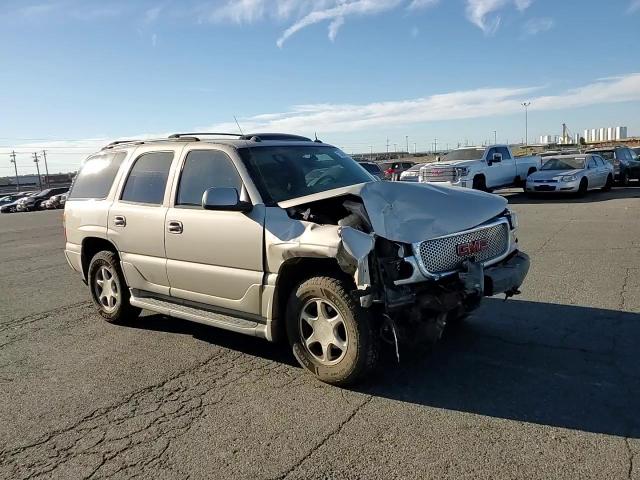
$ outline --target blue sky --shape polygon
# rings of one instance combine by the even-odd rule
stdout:
[[[529,141],[542,134],[558,134],[564,121],[573,132],[602,126],[627,125],[631,134],[640,135],[640,0],[592,0],[574,1],[530,0],[174,0],[158,1],[4,0],[0,14],[0,160],[0,176],[11,174],[7,152],[15,148],[22,173],[34,170],[28,152],[48,148],[51,171],[73,169],[86,154],[108,140],[118,137],[161,134],[205,128],[234,130],[234,114],[245,130],[278,130],[317,136],[353,152],[385,149],[386,141],[403,146],[409,136],[410,149],[428,150],[436,137],[441,145],[491,140],[495,129],[499,141],[520,141],[524,135],[523,101],[530,101]]]

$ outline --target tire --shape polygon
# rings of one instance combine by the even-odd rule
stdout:
[[[629,185],[629,179],[628,175],[626,171],[622,171],[619,178],[618,183],[620,186],[624,186],[625,187]]]
[[[578,193],[578,196],[582,197],[585,196],[588,190],[588,181],[586,178],[582,178],[580,182]]]
[[[602,191],[606,192],[611,190],[613,183],[614,183],[612,175],[609,174],[606,181],[605,185],[602,189]]]
[[[92,300],[98,309],[99,314],[109,323],[125,323],[133,320],[139,316],[141,309],[133,306],[129,303],[130,295],[116,254],[110,251],[101,251],[94,256],[90,263],[88,273],[88,283],[91,293]]]
[[[368,311],[360,307],[348,293],[350,289],[346,282],[330,277],[313,277],[303,282],[292,293],[288,301],[286,315],[287,335],[294,354],[299,363],[323,382],[340,386],[351,385],[364,379],[375,367],[378,359],[379,337],[372,318]]]
[[[488,190],[486,184],[486,180],[484,176],[475,176],[473,180],[472,189],[487,192]]]

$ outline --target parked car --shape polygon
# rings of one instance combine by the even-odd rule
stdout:
[[[4,196],[0,198],[0,206],[6,205],[10,203],[12,203],[27,195],[27,192],[21,192],[19,193],[11,194]]]
[[[636,160],[640,158],[640,147],[635,147],[631,149],[633,152],[636,159]]]
[[[14,201],[1,206],[0,209],[0,213],[14,213],[18,211],[18,207],[21,202],[25,200],[29,197],[34,195],[39,192],[29,192]]]
[[[443,157],[442,161],[429,164],[422,167],[420,171],[419,181],[434,184],[464,187],[484,191],[491,191],[495,189],[515,186],[524,188],[527,176],[540,169],[542,162],[540,156],[515,157],[508,145],[494,145],[485,147],[466,147],[454,150]]]
[[[425,163],[422,163],[414,165],[400,174],[399,180],[407,182],[419,182],[419,176],[420,170],[423,166],[428,165]]]
[[[363,161],[358,163],[371,174],[380,180],[384,180],[384,174],[382,170],[378,164],[373,162],[365,162]]]
[[[397,161],[393,162],[385,162],[382,167],[384,174],[384,180],[392,180],[394,181],[399,180],[401,173],[415,165],[415,162],[403,161]]]
[[[592,154],[584,155],[561,155],[547,159],[540,171],[533,173],[527,178],[526,191],[529,194],[544,192],[571,193],[585,194],[587,191],[597,189],[609,190],[614,182],[614,176],[613,165],[598,155]]]
[[[457,321],[480,304],[482,297],[504,293],[507,297],[518,294],[529,268],[529,257],[520,251],[516,237],[517,219],[504,198],[484,193],[397,182],[374,181],[353,159],[332,145],[283,134],[256,134],[227,139],[209,138],[203,134],[177,134],[163,140],[112,144],[88,158],[78,173],[65,207],[66,260],[84,279],[99,313],[109,322],[124,322],[137,317],[141,308],[274,341],[286,336],[299,363],[323,381],[344,386],[370,374],[377,361],[379,343],[384,336],[397,346],[406,340],[437,341],[448,321]]]
[[[68,187],[61,187],[57,188],[51,188],[44,190],[40,192],[35,195],[30,196],[24,199],[18,204],[17,209],[19,211],[31,211],[38,210],[43,202],[49,199],[54,195],[64,193],[68,191]]]
[[[47,200],[42,204],[42,208],[47,209],[56,209],[64,207],[64,203],[66,200],[67,193],[63,194],[59,194],[53,196]]]
[[[614,180],[623,186],[628,185],[630,179],[640,179],[640,162],[630,148],[622,146],[617,147],[588,149],[586,153],[591,153],[599,155],[613,165],[614,171]]]

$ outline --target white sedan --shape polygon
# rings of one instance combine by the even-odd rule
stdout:
[[[527,177],[526,186],[526,192],[532,194],[550,192],[585,194],[589,190],[598,189],[609,190],[613,184],[614,173],[612,164],[598,155],[592,154],[585,154],[581,155],[560,155],[549,158],[542,166],[540,171],[533,173]]]

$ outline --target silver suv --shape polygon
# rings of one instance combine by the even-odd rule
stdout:
[[[381,339],[388,340],[396,348],[408,339],[425,343],[437,340],[448,322],[458,321],[479,305],[482,296],[517,294],[529,268],[529,258],[517,249],[517,220],[502,197],[481,192],[428,185],[377,181],[361,166],[338,148],[302,137],[282,134],[231,135],[215,134],[177,134],[162,140],[114,142],[83,162],[65,206],[66,256],[69,265],[81,274],[101,315],[110,322],[128,322],[144,309],[274,341],[287,337],[297,361],[323,381],[346,386],[367,375],[375,366]]]

